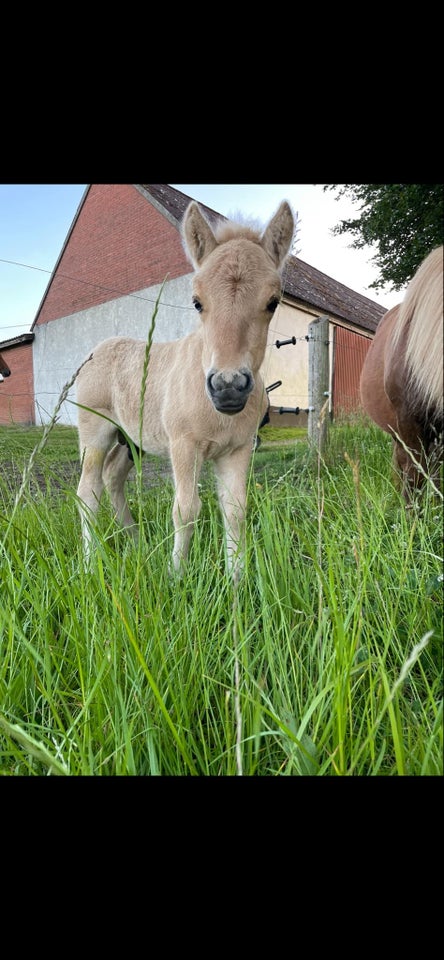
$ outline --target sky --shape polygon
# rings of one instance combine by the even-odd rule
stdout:
[[[388,287],[377,291],[369,289],[369,284],[377,278],[378,272],[372,260],[375,251],[369,247],[357,251],[350,248],[352,236],[332,237],[331,230],[341,220],[359,216],[358,206],[346,198],[336,199],[336,191],[324,192],[322,184],[169,184],[227,217],[241,215],[253,218],[265,226],[283,199],[287,199],[298,218],[298,232],[293,252],[303,260],[331,277],[388,309],[402,299],[403,291],[394,292]],[[0,342],[29,332],[87,184],[0,184]]]

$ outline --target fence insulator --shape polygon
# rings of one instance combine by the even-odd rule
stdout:
[[[303,408],[297,407],[293,408],[281,407],[277,409],[279,414],[291,413],[297,415],[300,413],[308,413],[313,411],[314,409],[313,407]]]
[[[294,335],[292,338],[282,341],[276,340],[275,345],[278,349],[282,346],[284,345],[291,344],[295,345],[296,343],[296,338]]]
[[[272,391],[278,387],[282,385],[282,382],[283,381],[279,380],[266,387],[266,390],[267,394]]]

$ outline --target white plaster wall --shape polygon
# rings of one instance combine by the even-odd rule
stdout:
[[[156,285],[129,296],[123,297],[34,328],[33,364],[36,424],[44,424],[49,422],[60,399],[63,390],[94,346],[107,337],[122,335],[147,340],[157,297],[162,285]],[[191,332],[200,320],[192,303],[191,284],[193,273],[168,282],[164,287],[156,319],[153,339],[158,342],[177,339]],[[77,409],[71,401],[75,401],[75,387],[71,387],[57,417],[57,422],[68,425],[77,425]]]
[[[310,322],[319,314],[298,308],[282,302],[274,314],[270,324],[265,358],[261,370],[266,386],[281,379],[283,385],[269,393],[270,404],[274,407],[284,406],[304,408],[308,407],[308,343],[305,339]],[[290,344],[277,348],[274,343],[296,337],[296,345]]]

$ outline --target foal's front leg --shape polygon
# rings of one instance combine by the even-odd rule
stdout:
[[[175,493],[173,508],[173,519],[175,531],[174,544],[172,556],[172,562],[175,573],[182,573],[185,566],[195,523],[198,518],[201,507],[201,502],[198,492],[198,483],[203,461],[202,455],[195,445],[181,438],[180,440],[172,442],[170,446],[170,456],[174,479]]]
[[[231,452],[214,461],[214,469],[216,478],[219,501],[223,517],[225,529],[227,563],[228,571],[232,574],[234,582],[238,582],[242,573],[245,548],[245,524],[247,475],[251,458],[252,444],[245,447]]]

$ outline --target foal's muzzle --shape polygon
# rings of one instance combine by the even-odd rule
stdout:
[[[217,371],[213,369],[209,371],[206,380],[206,387],[208,395],[217,411],[230,415],[236,414],[243,410],[254,385],[254,378],[248,369],[243,368],[237,371],[229,372]]]

